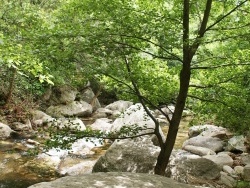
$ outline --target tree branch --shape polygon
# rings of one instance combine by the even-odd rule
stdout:
[[[228,13],[221,17],[212,24],[206,28],[205,32],[209,30],[212,30],[210,29],[219,23],[228,16],[234,12],[240,7],[245,4],[245,3],[249,1],[250,0],[246,0],[242,2],[241,2],[235,7],[230,11]]]
[[[203,66],[199,67],[191,67],[192,70],[208,69],[215,69],[224,67],[237,66],[249,66],[250,64],[250,63],[240,63],[236,64],[225,64],[214,66],[205,66],[201,67]]]

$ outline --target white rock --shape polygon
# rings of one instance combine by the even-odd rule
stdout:
[[[99,130],[103,132],[110,132],[112,125],[112,123],[110,119],[104,118],[100,118],[102,119],[98,119],[92,124],[90,126],[92,130]]]
[[[220,154],[222,155],[207,155],[202,157],[210,160],[214,162],[222,168],[225,165],[232,166],[233,164],[233,160],[230,156],[225,154],[226,155]]]
[[[1,123],[0,124],[0,139],[4,139],[9,138],[12,132],[14,132],[8,125]]]
[[[182,149],[194,154],[196,154],[200,156],[211,155],[216,155],[216,153],[212,150],[207,148],[195,146],[189,145],[187,145],[182,148]]]
[[[119,112],[123,112],[133,104],[132,102],[128,101],[118,100],[120,101],[117,101],[106,106],[105,108],[113,111],[118,110]]]

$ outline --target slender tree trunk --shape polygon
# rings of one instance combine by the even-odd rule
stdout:
[[[14,86],[17,70],[14,68],[13,67],[10,71],[12,72],[12,76],[11,79],[9,83],[8,91],[5,102],[4,107],[5,108],[7,107],[11,100],[14,88]]]

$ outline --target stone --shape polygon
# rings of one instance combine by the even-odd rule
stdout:
[[[61,86],[57,86],[52,88],[50,92],[49,91],[46,98],[48,99],[50,105],[68,104],[73,102],[75,99],[78,92],[74,87],[67,85],[63,85]]]
[[[250,166],[250,154],[246,153],[243,153],[240,157],[240,159],[244,165],[248,165],[249,164]]]
[[[102,119],[97,119],[94,123],[89,126],[92,130],[99,130],[103,132],[110,132],[112,125],[112,123],[110,119],[104,118],[100,118]]]
[[[14,134],[14,131],[7,125],[0,122],[0,139],[5,139],[10,137],[13,132]]]
[[[228,165],[224,165],[223,167],[223,171],[231,175],[234,175],[235,173],[234,169],[233,169],[229,166]]]
[[[106,173],[98,173],[86,174],[79,176],[69,176],[65,177],[49,182],[44,182],[33,185],[28,188],[80,188],[84,187],[89,188],[130,188],[134,187],[135,188],[173,188],[192,188],[195,186],[180,183],[173,180],[169,178],[157,175],[153,175],[140,173],[118,172],[110,172]]]
[[[132,128],[133,129],[137,127],[139,127],[143,129],[144,130],[140,130],[137,134],[141,134],[150,133],[154,132],[155,127],[155,123],[154,122],[147,114],[143,107],[140,103],[138,103],[136,104],[131,106],[127,109],[126,109],[122,115],[113,122],[113,125],[111,129],[112,132],[118,132],[120,131],[122,127],[127,126]],[[163,140],[165,140],[165,137],[160,127],[159,128],[160,133],[162,136]]]
[[[100,103],[97,97],[93,103],[92,102],[92,101],[95,96],[94,92],[93,91],[89,86],[88,88],[83,91],[84,92],[78,93],[77,98],[79,99],[77,100],[84,101],[90,104],[92,103],[93,105],[93,111],[94,111],[101,107]]]
[[[247,150],[246,145],[245,147],[244,143],[246,140],[246,138],[242,135],[238,136],[235,136],[230,139],[229,138],[228,144],[226,148],[229,151],[237,151],[246,152]]]
[[[213,125],[200,125],[196,126],[193,126],[189,128],[189,133],[188,131],[189,138],[191,138],[200,135],[200,136],[215,137],[222,139],[228,139],[226,138],[231,137],[231,134],[226,128],[220,127]]]
[[[237,183],[237,182],[234,178],[230,176],[226,173],[224,172],[219,173],[221,174],[220,181],[221,183],[231,188],[235,187]]]
[[[132,105],[133,105],[133,103],[129,101],[126,101],[121,100],[117,101],[106,106],[105,108],[113,111],[118,110],[116,111],[123,112]]]
[[[43,112],[39,110],[34,110],[30,111],[30,112],[32,116],[32,123],[36,126],[40,126],[46,124],[46,123],[54,121],[55,119]]]
[[[132,139],[120,140],[116,140],[109,148],[106,152],[105,155],[101,156],[94,166],[93,168],[93,172],[124,172],[147,173],[153,173],[156,162],[160,149],[159,147],[153,145],[152,141],[151,141],[149,136],[144,136],[138,138]]]
[[[93,113],[92,117],[95,119],[104,118],[110,117],[113,113],[113,111],[105,108],[99,108]]]
[[[182,148],[182,149],[194,154],[196,154],[200,156],[211,155],[216,155],[216,153],[210,149],[202,147],[195,146],[189,145],[187,145]]]
[[[237,175],[242,175],[243,173],[244,167],[242,166],[236,166],[235,165],[234,170]]]
[[[82,131],[86,130],[86,126],[84,124],[81,119],[77,118],[58,118],[57,120],[56,118],[53,122],[49,122],[48,125],[50,127],[57,127],[61,129],[66,128],[72,129],[72,130],[76,129]]]
[[[32,128],[31,124],[29,120],[26,120],[28,121],[24,124],[20,122],[13,122],[11,127],[12,127],[13,130],[18,131],[31,131],[32,129]]]
[[[217,164],[212,161],[205,158],[198,157],[200,158],[194,157],[189,157],[186,159],[184,159],[176,163],[175,174],[174,178],[179,181],[184,183],[188,183],[188,177],[191,176],[202,179],[207,180],[213,180],[219,178],[220,174],[220,169],[221,169]]]
[[[232,166],[233,164],[233,160],[229,155],[225,154],[222,154],[218,155],[207,155],[202,157],[208,159],[212,161],[222,168],[225,165]]]
[[[183,147],[185,147],[187,145],[191,145],[201,147],[208,148],[214,151],[215,152],[223,151],[224,146],[225,144],[221,139],[212,137],[200,136],[201,135],[194,137],[193,137],[187,140],[183,143]]]
[[[243,170],[243,179],[246,181],[250,181],[250,164],[249,164],[245,166]]]
[[[91,115],[93,110],[91,105],[86,102],[82,101],[74,101],[66,105],[63,105],[51,106],[46,110],[46,114],[47,113],[53,117],[57,118],[64,117],[70,117],[74,116],[81,117],[86,117]]]

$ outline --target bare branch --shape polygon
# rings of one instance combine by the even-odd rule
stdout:
[[[245,4],[245,3],[249,1],[250,0],[246,0],[239,3],[239,4],[226,14],[225,15],[221,17],[212,24],[211,25],[207,27],[205,32],[209,30],[211,30],[211,28],[212,28],[223,20],[228,16],[232,14],[234,12],[239,8]]]
[[[207,66],[195,67],[191,67],[192,70],[209,69],[214,69],[226,67],[235,66],[249,66],[250,64],[250,63],[241,63],[235,64],[231,63],[233,64],[225,64],[213,66]]]

